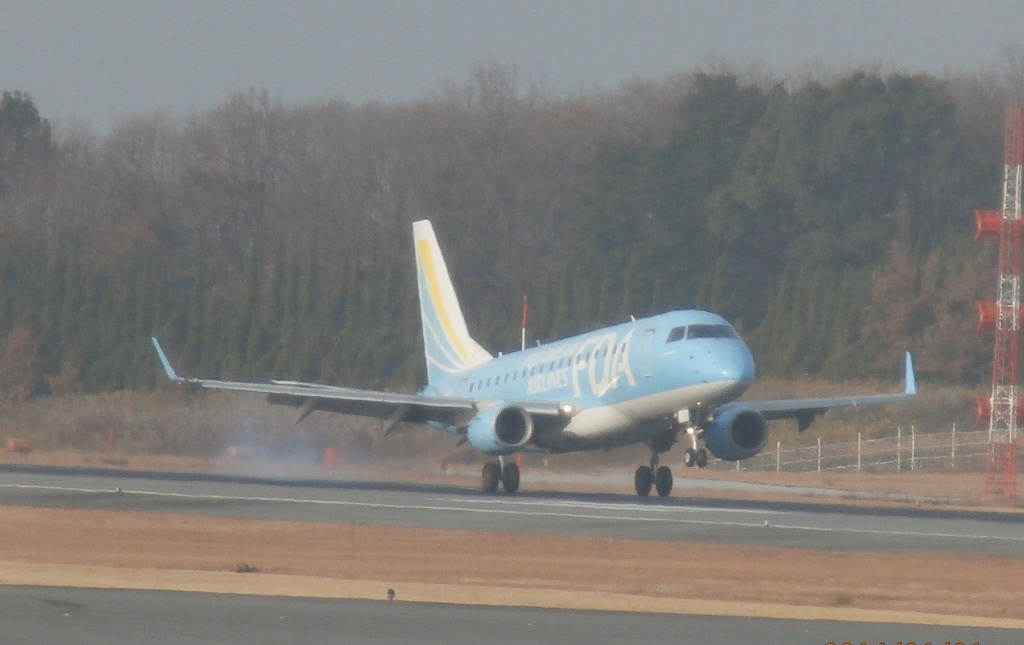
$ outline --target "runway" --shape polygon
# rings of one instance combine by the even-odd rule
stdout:
[[[680,497],[642,499],[624,495],[530,491],[513,496],[485,495],[469,488],[313,480],[295,481],[172,473],[157,474],[108,470],[0,467],[0,505],[198,514],[265,519],[392,525],[452,530],[541,532],[648,540],[795,547],[828,550],[894,552],[934,552],[1020,556],[1024,551],[1024,515],[988,512],[715,500]]]
[[[285,481],[265,478],[0,465],[0,504],[41,508],[84,509],[435,528],[444,530],[513,531],[649,540],[902,553],[931,552],[1020,556],[1024,551],[1024,517],[1006,513],[697,499],[684,496],[642,499],[634,496],[530,490],[515,496],[486,495],[468,487],[323,480]],[[795,642],[808,643],[1024,643],[1024,631],[924,625],[494,607],[424,603],[244,596],[225,594],[0,586],[0,634],[18,643],[78,642],[227,643],[429,643],[510,641],[524,643],[592,642],[707,643]]]
[[[526,645],[563,643],[614,644],[637,642],[654,644],[711,643],[718,645],[748,645],[752,643],[803,643],[821,645],[828,643],[977,643],[985,645],[1019,645],[1022,631],[896,624],[671,615],[463,606],[376,601],[347,601],[210,594],[0,586],[0,628],[4,641],[26,645],[73,642],[82,645],[105,645],[109,643],[137,643],[191,645],[210,643],[270,643],[425,644],[512,642]]]

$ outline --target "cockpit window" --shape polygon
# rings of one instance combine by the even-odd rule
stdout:
[[[686,326],[680,326],[672,329],[669,333],[666,342],[668,343],[677,341],[682,339],[686,337]]]
[[[732,327],[728,325],[702,324],[696,324],[687,326],[686,339],[709,338],[718,338],[733,339],[737,338],[737,334]]]

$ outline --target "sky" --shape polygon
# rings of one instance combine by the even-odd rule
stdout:
[[[515,67],[520,83],[535,84],[554,96],[616,89],[634,77],[656,81],[725,60],[741,70],[755,63],[781,77],[812,67],[841,70],[861,66],[912,72],[974,71],[997,68],[1003,48],[1024,46],[1024,0],[816,0],[418,0],[0,0],[0,90],[29,92],[42,116],[58,127],[87,127],[102,137],[130,116],[161,113],[176,119],[201,114],[226,101],[234,93],[257,87],[291,107],[330,100],[404,102],[435,98],[446,83],[468,83],[475,66],[492,62]]]

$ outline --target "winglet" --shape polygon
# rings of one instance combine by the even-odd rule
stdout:
[[[916,384],[916,379],[914,371],[912,355],[908,350],[905,359],[905,394],[910,395],[916,395],[917,391]]]
[[[158,341],[155,337],[151,337],[152,343],[161,362],[167,377],[173,382],[178,384],[182,383],[186,380],[177,374],[167,358]]]

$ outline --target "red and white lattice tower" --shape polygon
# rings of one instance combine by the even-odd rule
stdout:
[[[987,450],[985,491],[987,495],[999,493],[1008,498],[1016,498],[1016,477],[1017,471],[1016,448],[1018,412],[1018,364],[1021,321],[1021,188],[1024,159],[1024,112],[1019,105],[1006,110],[1003,198],[1002,211],[976,210],[977,239],[999,240],[999,260],[998,299],[993,302],[979,302],[979,332],[994,334],[994,347],[991,397],[986,400],[979,394],[979,420],[988,419],[989,437]]]

